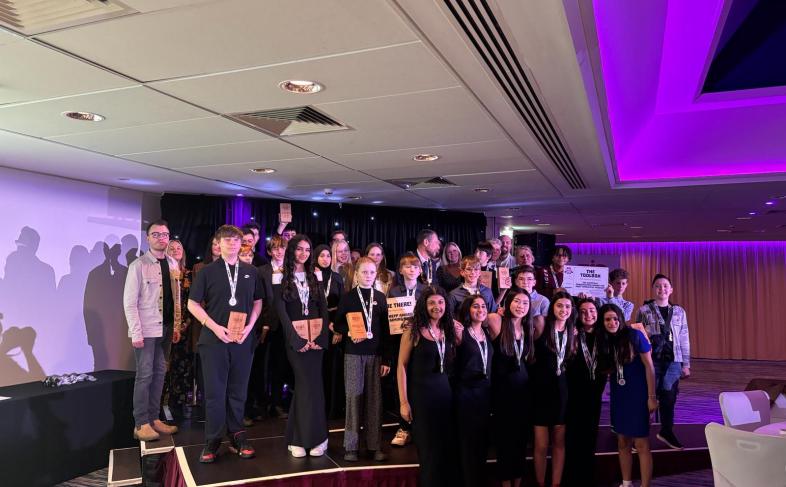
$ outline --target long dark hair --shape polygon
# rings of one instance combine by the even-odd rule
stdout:
[[[556,345],[553,333],[556,317],[554,309],[557,301],[561,299],[566,299],[570,301],[572,307],[570,315],[566,321],[565,332],[567,337],[566,344],[565,362],[575,354],[577,345],[574,335],[576,316],[576,308],[573,304],[573,300],[570,294],[563,291],[554,293],[552,298],[545,321],[545,325],[543,333],[546,335],[546,342],[550,350],[556,352]]]
[[[595,329],[597,348],[599,356],[598,364],[599,370],[606,372],[612,372],[615,367],[615,359],[614,355],[616,354],[616,363],[623,365],[632,362],[634,351],[631,342],[630,336],[633,330],[625,321],[622,310],[614,304],[609,303],[602,305],[598,312],[598,319]],[[606,329],[604,324],[605,318],[605,314],[610,311],[614,312],[617,316],[619,323],[619,328],[616,334],[612,335]]]
[[[299,298],[296,286],[294,282],[295,276],[295,252],[299,243],[303,241],[307,242],[311,248],[311,241],[306,235],[298,234],[288,241],[283,263],[282,290],[282,295],[285,300],[291,301]],[[318,297],[318,282],[314,270],[314,254],[313,249],[304,265],[304,269],[309,288],[310,296],[315,298]]]
[[[430,297],[436,295],[442,296],[445,301],[445,311],[437,326],[442,329],[445,337],[445,344],[455,344],[456,339],[451,310],[447,303],[447,297],[445,292],[441,287],[427,286],[422,292],[416,303],[410,325],[411,338],[413,345],[417,344],[420,336],[421,329],[428,328],[431,319],[428,312],[427,302]],[[452,345],[446,356],[446,360],[451,359],[455,353],[454,347]]]
[[[204,259],[202,259],[202,262],[206,265],[211,263],[214,259],[212,252],[212,247],[214,242],[218,241],[217,237],[212,236],[208,242],[206,250]]]
[[[531,363],[534,361],[534,326],[532,318],[532,302],[530,294],[526,290],[516,287],[512,287],[507,293],[503,302],[504,313],[501,320],[500,339],[500,349],[503,354],[510,356],[515,356],[515,350],[514,346],[515,336],[515,331],[512,317],[509,311],[511,305],[516,296],[521,295],[525,295],[528,299],[530,304],[526,315],[522,317],[521,322],[523,334],[522,337],[524,344],[524,355],[526,362]]]
[[[458,314],[455,318],[462,323],[465,328],[472,326],[471,311],[472,306],[476,300],[480,299],[485,305],[485,301],[482,296],[478,294],[468,295],[462,302],[459,307]]]
[[[584,326],[580,314],[580,309],[582,305],[587,304],[592,304],[596,311],[596,321],[592,325],[593,330],[597,328],[598,324],[601,321],[598,311],[597,303],[593,299],[589,298],[580,298],[575,304],[577,316],[577,320],[578,324],[577,326],[579,333],[584,333]]]

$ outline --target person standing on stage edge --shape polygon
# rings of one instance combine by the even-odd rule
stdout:
[[[256,451],[247,441],[243,423],[244,408],[254,349],[256,341],[248,338],[261,311],[265,292],[256,269],[252,265],[240,262],[238,257],[242,236],[240,229],[232,225],[223,225],[217,231],[215,236],[219,243],[221,256],[205,267],[197,275],[191,289],[188,308],[196,320],[208,329],[201,332],[198,347],[202,362],[202,370],[205,384],[206,414],[206,444],[200,456],[200,463],[210,463],[215,462],[225,427],[230,437],[229,450],[243,458],[252,458]]]
[[[177,433],[177,427],[165,424],[159,418],[161,398],[166,372],[166,361],[170,350],[174,330],[179,330],[182,318],[180,310],[179,268],[177,262],[166,254],[170,236],[167,221],[159,220],[150,224],[146,230],[149,249],[144,255],[130,264],[125,283],[123,303],[136,363],[136,376],[133,396],[134,438],[143,441],[158,440],[159,433],[172,434]]]

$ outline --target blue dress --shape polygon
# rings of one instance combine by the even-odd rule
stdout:
[[[628,437],[640,438],[649,436],[650,414],[647,405],[648,395],[645,368],[639,354],[649,352],[651,348],[650,344],[640,331],[633,329],[628,329],[631,344],[636,355],[630,363],[623,365],[624,386],[619,386],[616,368],[612,371],[610,379],[610,404],[611,422],[615,432]]]

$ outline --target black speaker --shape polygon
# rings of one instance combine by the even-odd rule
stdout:
[[[551,255],[556,244],[556,236],[552,234],[538,233],[530,233],[526,234],[515,234],[514,239],[515,245],[527,245],[532,249],[535,259],[536,266],[548,266],[551,262]]]

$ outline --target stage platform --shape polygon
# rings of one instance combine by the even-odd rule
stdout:
[[[256,451],[256,458],[244,460],[228,452],[227,443],[222,444],[217,462],[207,465],[199,463],[198,458],[203,446],[203,424],[186,421],[180,424],[181,431],[177,435],[163,437],[155,442],[142,442],[140,448],[113,450],[110,459],[110,474],[107,485],[115,486],[140,484],[144,468],[146,485],[165,485],[194,487],[234,485],[273,485],[277,486],[316,485],[320,487],[368,485],[416,486],[418,463],[414,443],[402,448],[388,447],[389,459],[385,462],[375,462],[370,458],[361,456],[360,462],[347,462],[343,459],[343,421],[331,421],[328,452],[322,457],[293,458],[287,450],[284,435],[285,420],[267,419],[248,428],[248,436]],[[669,449],[655,438],[657,425],[653,426],[651,439],[656,476],[676,474],[711,467],[704,434],[704,424],[683,423],[675,426],[676,432],[685,445],[685,450],[677,451]],[[599,432],[596,474],[600,484],[610,484],[620,479],[615,436],[607,425],[602,425]],[[489,454],[489,485],[498,485],[494,480],[496,456],[492,445]],[[386,446],[395,434],[398,425],[391,423],[382,428]],[[531,454],[528,458],[528,476],[532,475]]]

